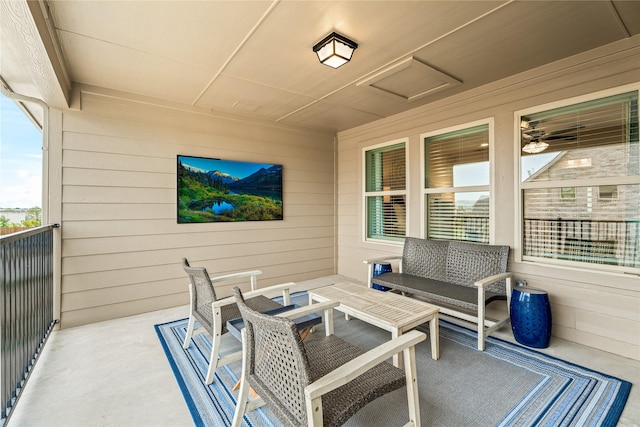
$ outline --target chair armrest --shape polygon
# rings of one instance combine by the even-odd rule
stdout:
[[[310,314],[319,313],[326,310],[336,307],[340,305],[339,301],[332,300],[320,303],[316,303],[290,310],[285,312],[279,313],[274,316],[279,317],[283,317],[291,319],[301,317]]]
[[[287,297],[284,302],[288,305],[289,304],[288,297],[290,289],[297,284],[294,282],[288,282],[282,284],[269,286],[267,287],[254,290],[243,293],[244,298],[249,298],[260,295],[264,295],[273,293],[277,293],[282,290],[284,298],[286,292]]]
[[[499,280],[504,279],[511,278],[513,273],[509,272],[505,272],[507,273],[502,273],[490,276],[475,282],[474,285],[478,287],[482,287],[483,288]]]
[[[261,270],[251,270],[253,271],[248,271],[233,273],[221,276],[211,277],[210,281],[214,282],[228,280],[245,277],[257,276],[263,273],[262,272]]]
[[[307,400],[312,400],[346,384],[366,371],[408,348],[412,347],[426,339],[426,335],[420,331],[413,330],[394,339],[372,349],[320,378],[305,388],[305,396]]]
[[[259,270],[252,270],[248,271],[233,273],[226,275],[214,277],[210,279],[212,284],[218,282],[235,279],[246,277],[250,277],[251,290],[257,290],[257,276],[263,273]]]
[[[402,259],[402,255],[395,255],[397,256],[392,256],[375,258],[364,260],[363,263],[368,264],[372,264],[380,262],[394,260],[398,259]]]
[[[269,294],[274,293],[272,292],[282,291],[283,297],[283,301],[284,305],[290,305],[290,289],[297,284],[293,282],[288,282],[286,283],[267,287],[250,291],[243,293],[243,298],[248,299],[257,296]],[[230,296],[214,301],[212,304],[212,308],[220,307],[231,304],[235,303],[235,297]]]

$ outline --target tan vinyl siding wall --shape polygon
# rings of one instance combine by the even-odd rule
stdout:
[[[362,241],[362,148],[402,138],[409,138],[409,169],[408,236],[421,236],[421,184],[420,171],[422,166],[420,134],[489,118],[494,118],[495,142],[490,155],[493,163],[491,192],[493,205],[492,242],[511,245],[512,251],[509,269],[533,287],[549,291],[553,314],[553,335],[635,359],[640,359],[640,277],[547,266],[520,261],[521,247],[519,228],[517,142],[514,114],[518,110],[629,84],[640,82],[640,38],[636,37],[582,54],[391,117],[338,134],[338,273],[365,280],[367,271],[362,259],[401,253],[401,246],[370,244]]]
[[[235,120],[215,118],[210,115],[128,101],[82,92],[82,111],[65,111],[62,116],[62,237],[61,324],[65,328],[188,303],[188,280],[181,267],[181,257],[186,257],[195,265],[206,265],[211,275],[260,268],[259,287],[290,281],[297,281],[334,274],[334,217],[334,137],[327,134],[308,132]],[[177,154],[257,162],[283,164],[284,220],[198,224],[176,224],[176,158]],[[220,291],[221,297],[232,293],[229,287]]]

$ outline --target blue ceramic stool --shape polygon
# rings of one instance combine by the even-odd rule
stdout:
[[[389,272],[392,272],[392,268],[390,263],[373,263],[373,277],[379,276],[381,274]],[[382,285],[378,285],[374,283],[371,288],[382,291],[387,291],[391,288]]]
[[[523,286],[513,288],[510,305],[510,312],[511,324],[514,336],[517,342],[530,347],[539,348],[545,348],[549,346],[551,336],[552,324],[552,318],[551,309],[547,292]]]

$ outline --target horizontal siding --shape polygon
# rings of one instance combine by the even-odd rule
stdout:
[[[339,133],[338,138],[337,182],[338,216],[337,227],[338,273],[365,281],[367,272],[362,259],[401,254],[402,246],[365,243],[362,236],[363,222],[361,210],[361,161],[362,148],[402,138],[408,139],[410,152],[409,227],[408,235],[420,236],[421,183],[419,179],[422,160],[419,155],[420,134],[493,117],[495,133],[494,159],[495,175],[492,198],[495,204],[495,243],[508,244],[512,249],[510,268],[516,278],[526,279],[531,286],[547,290],[551,300],[554,322],[553,335],[640,360],[640,291],[637,277],[545,266],[515,261],[520,250],[520,237],[517,233],[516,222],[518,218],[516,149],[514,141],[514,111],[640,81],[640,37],[635,37],[584,53],[393,116]]]
[[[212,276],[250,269],[261,269],[260,287],[288,281],[298,281],[335,274],[334,138],[330,135],[290,128],[221,118],[82,93],[82,111],[63,111],[61,140],[62,148],[62,244],[61,323],[64,328],[188,303],[187,277],[181,267],[181,259],[186,256],[193,265],[206,266]],[[284,220],[197,224],[176,224],[176,186],[177,154],[279,164],[283,165]],[[220,289],[220,295],[231,295],[231,284]]]

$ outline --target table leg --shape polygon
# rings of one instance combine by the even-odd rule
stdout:
[[[435,313],[433,317],[429,322],[430,332],[430,338],[432,354],[432,360],[439,360],[439,320],[438,313]]]
[[[393,356],[393,364],[395,367],[402,368],[402,353],[398,353]],[[392,332],[392,339],[398,338],[401,334],[402,336],[402,331],[397,328],[393,331]]]

